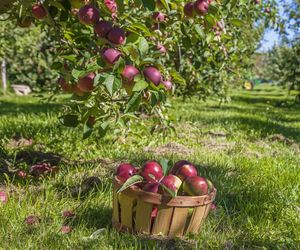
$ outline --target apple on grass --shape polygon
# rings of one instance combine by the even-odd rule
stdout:
[[[190,176],[192,177],[188,177],[183,183],[183,191],[187,194],[191,196],[199,196],[204,195],[208,193],[208,185],[206,179],[202,177],[196,176]]]

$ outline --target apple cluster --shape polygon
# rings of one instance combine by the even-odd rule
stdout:
[[[135,187],[147,192],[158,193],[164,195],[170,195],[169,189],[176,195],[191,196],[199,196],[211,193],[214,187],[212,183],[207,179],[198,175],[198,171],[195,165],[185,160],[181,160],[176,162],[169,171],[167,175],[164,175],[163,169],[160,164],[156,161],[147,161],[141,169],[137,169],[136,167],[131,164],[127,163],[120,164],[117,169],[116,176],[119,182],[123,184],[131,177],[138,174],[143,177],[143,182],[137,184]]]
[[[208,11],[209,7],[213,0],[196,0],[198,1],[186,3],[184,7],[184,13],[186,17],[191,18],[195,17],[195,15],[202,16],[206,15]]]

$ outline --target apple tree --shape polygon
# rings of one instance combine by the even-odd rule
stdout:
[[[179,0],[99,0],[95,1],[81,0],[46,0],[36,1],[30,0],[20,1],[8,0],[6,5],[2,8],[7,18],[17,20],[18,25],[25,28],[32,25],[31,19],[55,38],[56,44],[55,57],[51,68],[59,74],[58,84],[63,91],[73,94],[61,118],[62,124],[73,127],[84,124],[84,137],[89,136],[96,122],[103,136],[109,128],[117,126],[125,127],[144,113],[152,116],[156,121],[152,130],[170,128],[166,109],[167,96],[177,88],[177,93],[184,96],[197,95],[203,98],[212,94],[223,94],[230,83],[234,81],[246,67],[248,58],[254,51],[264,25],[274,22],[277,12],[269,7],[275,2],[262,3],[258,0],[227,1],[197,0],[191,2]]]

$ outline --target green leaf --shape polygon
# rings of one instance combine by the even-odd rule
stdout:
[[[143,181],[143,177],[139,175],[135,175],[133,176],[126,180],[126,181],[122,186],[117,192],[118,193],[119,193],[123,191],[129,187],[135,184],[139,183]]]
[[[196,25],[195,26],[195,30],[200,37],[203,38],[205,37],[205,34],[203,30],[199,24],[198,24]]]
[[[178,84],[186,85],[186,82],[184,78],[182,77],[181,76],[177,71],[173,70],[171,70],[170,73],[175,82],[180,83]]]
[[[143,4],[143,6],[151,11],[154,11],[155,9],[155,1],[153,0],[142,0]]]
[[[60,122],[65,126],[70,127],[74,127],[74,128],[78,126],[79,122],[78,117],[77,115],[68,114],[68,115],[61,116],[59,119]]]
[[[162,183],[161,187],[162,185],[163,189],[167,191],[173,198],[177,196],[175,192],[175,191],[172,190],[168,188],[164,185]]]
[[[93,127],[88,125],[86,122],[83,127],[83,139],[87,139],[92,133],[93,131]]]
[[[145,81],[141,79],[140,79],[138,80],[137,80],[134,86],[132,91],[136,92],[139,91],[143,90],[148,87],[149,84]]]
[[[83,76],[87,73],[83,70],[81,70],[73,69],[71,73],[74,78],[78,78]]]
[[[135,31],[138,30],[143,31],[147,36],[151,36],[151,33],[148,28],[144,25],[140,23],[134,23],[132,24],[126,29]]]
[[[143,37],[141,37],[139,43],[139,50],[141,54],[142,57],[146,54],[148,53],[149,47],[147,40]]]
[[[231,19],[231,21],[230,21],[234,26],[239,27],[243,26],[244,24],[242,20],[238,19]]]
[[[108,76],[105,80],[103,84],[105,85],[110,95],[113,95],[116,91],[120,89],[122,84],[121,83],[120,79],[116,77],[113,75],[108,75]]]
[[[126,105],[125,112],[125,113],[130,112],[131,112],[135,111],[138,107],[140,103],[141,99],[141,96],[139,92],[134,92],[134,93],[131,97]]]
[[[104,122],[100,125],[99,130],[99,134],[102,139],[106,134],[107,131],[109,127],[109,122]]]
[[[117,5],[118,9],[118,11],[121,15],[124,11],[124,0],[116,0]]]
[[[51,64],[51,69],[56,70],[58,70],[62,68],[63,66],[63,64],[59,62],[53,62],[52,66]]]
[[[123,58],[121,56],[118,61],[114,64],[113,69],[113,71],[118,71],[116,72],[121,73],[123,70],[125,66],[125,62]]]
[[[169,160],[164,158],[159,161],[159,162],[162,167],[164,174],[165,175],[167,175],[170,167],[169,166]]]
[[[160,0],[163,5],[168,12],[170,11],[169,4],[169,0]]]
[[[136,33],[132,32],[126,39],[126,43],[128,44],[129,43],[134,43],[138,41],[139,39],[139,35]]]

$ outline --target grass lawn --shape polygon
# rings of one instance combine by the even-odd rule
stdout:
[[[28,170],[34,157],[27,152],[53,153],[60,160],[58,174],[40,179],[17,180],[0,174],[0,189],[9,193],[9,201],[0,207],[0,249],[182,249],[300,249],[300,106],[293,105],[290,98],[288,105],[279,105],[281,100],[286,100],[285,91],[268,85],[260,85],[250,92],[239,90],[231,94],[232,102],[219,106],[217,101],[211,100],[205,103],[195,99],[183,101],[176,99],[172,100],[171,114],[175,117],[177,133],[164,137],[159,134],[150,135],[148,130],[143,127],[144,120],[133,127],[126,136],[108,136],[103,139],[96,132],[86,140],[82,140],[81,129],[69,129],[60,125],[57,118],[62,103],[41,104],[37,98],[27,97],[0,97],[0,160],[7,160],[12,167]],[[118,233],[111,227],[111,184],[109,180],[115,167],[122,161],[129,161],[140,166],[146,159],[160,159],[165,158],[174,160],[187,159],[197,164],[201,173],[211,179],[218,190],[216,202],[217,210],[210,214],[200,234],[184,240],[176,240],[164,241]],[[102,184],[85,195],[74,195],[74,187],[91,175],[101,178]],[[34,227],[25,224],[24,219],[29,215],[37,215],[41,221]],[[67,220],[61,216],[63,210],[74,210],[77,215],[71,219]],[[69,234],[63,234],[59,231],[62,225],[70,225],[74,230]],[[99,228],[104,228],[103,232],[95,239],[85,239]],[[17,166],[13,166],[22,155],[24,160]]]

